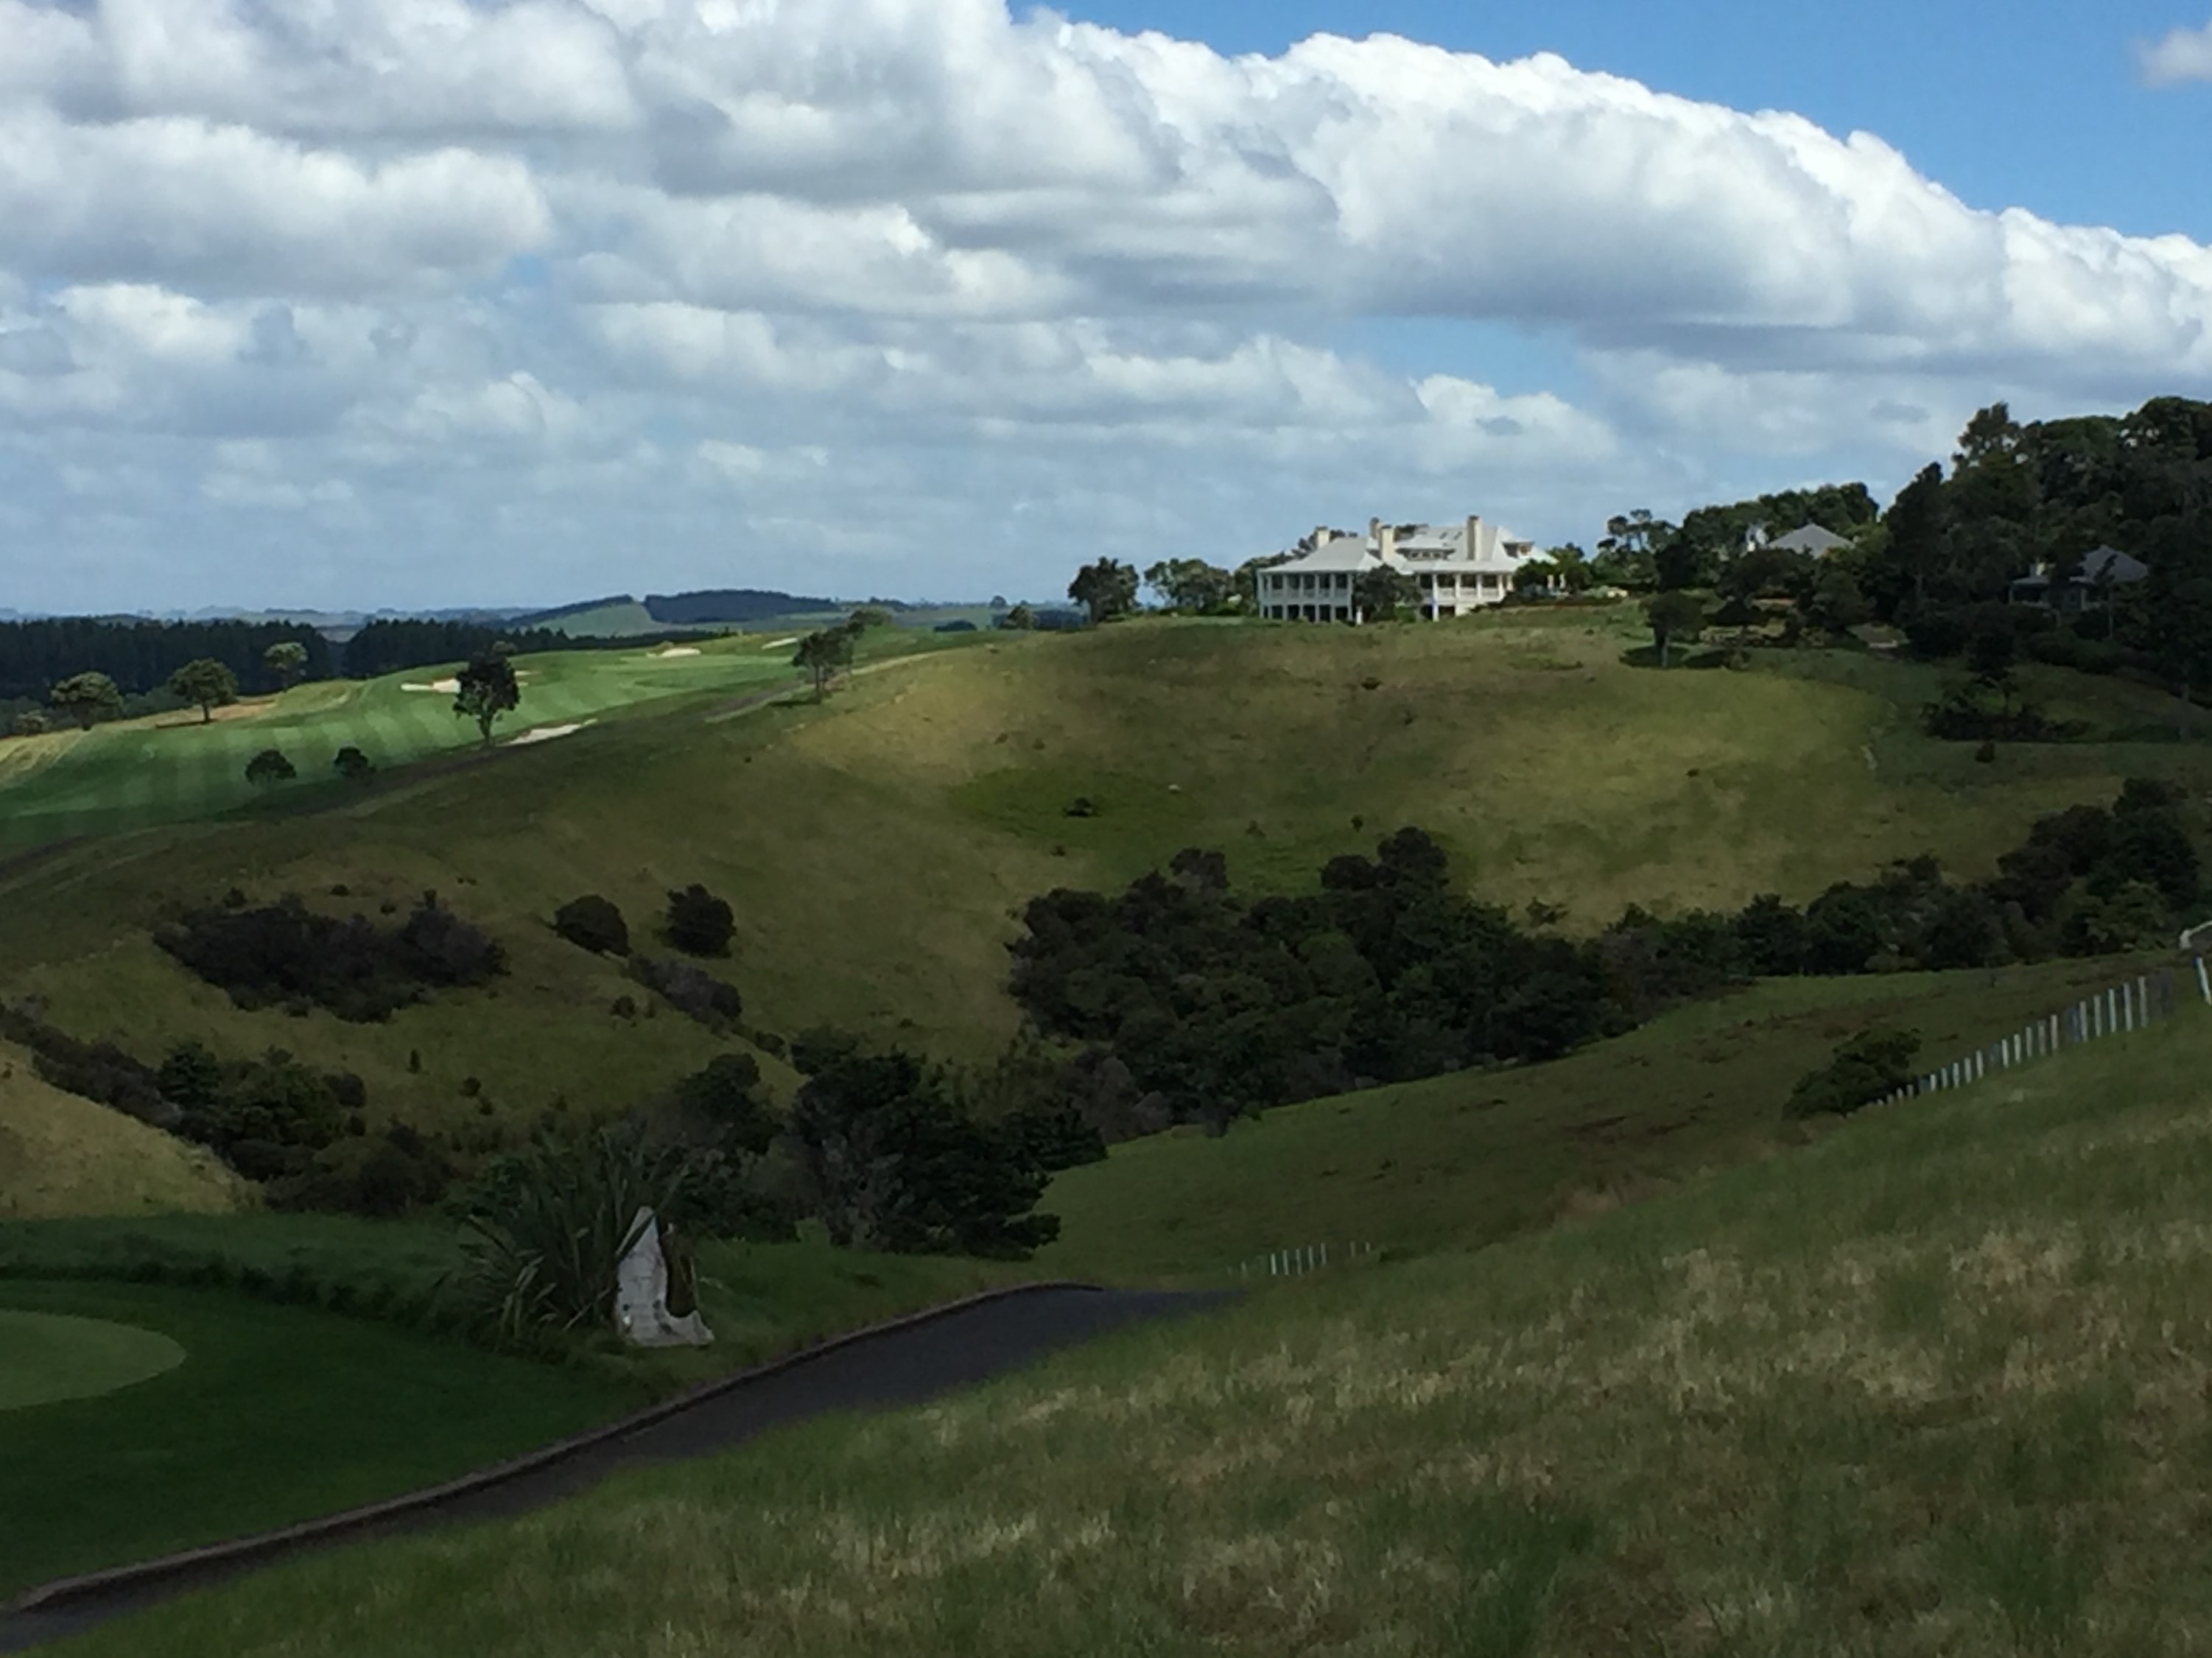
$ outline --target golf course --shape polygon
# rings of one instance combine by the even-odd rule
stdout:
[[[840,1248],[811,1223],[788,1241],[702,1240],[696,1294],[714,1345],[641,1352],[605,1334],[507,1350],[465,1328],[449,1296],[476,1235],[435,1205],[392,1219],[279,1211],[205,1150],[52,1085],[28,1048],[0,1048],[0,1594],[295,1523],[446,1481],[854,1327],[1028,1279],[1248,1292],[1234,1308],[1119,1335],[916,1411],[792,1426],[695,1466],[629,1470],[543,1513],[312,1553],[62,1640],[55,1653],[703,1652],[736,1619],[761,1654],[1614,1650],[1635,1630],[1688,1653],[1892,1651],[2176,1650],[2212,1624],[2185,1595],[2153,1616],[2132,1583],[2179,1571],[2194,1501],[2148,1448],[2211,1444],[2182,1334],[2206,1311],[2186,1264],[2211,1007],[1931,1098],[1832,1120],[1786,1115],[1791,1088],[1855,1037],[1910,1024],[1936,1065],[2171,957],[2122,951],[1960,969],[1769,978],[1688,1001],[1551,1061],[1461,1070],[1279,1105],[1218,1135],[1185,1123],[1057,1172],[1041,1199],[1059,1235],[1025,1260]],[[1919,727],[1939,670],[1866,652],[1773,653],[1741,671],[1652,671],[1633,614],[1590,607],[1416,629],[1303,629],[1157,619],[1066,635],[876,633],[819,701],[765,640],[515,657],[521,702],[484,746],[436,667],[368,683],[316,683],[232,709],[0,743],[0,1001],[151,1066],[183,1042],[355,1079],[365,1127],[506,1147],[610,1121],[736,1054],[779,1112],[800,1089],[793,1041],[813,1026],[872,1031],[951,1066],[988,1066],[1024,1028],[1007,968],[1024,904],[1058,887],[1112,891],[1192,847],[1219,847],[1238,890],[1291,896],[1399,824],[1422,824],[1481,900],[1595,930],[1634,903],[1672,915],[1776,893],[1794,904],[1922,853],[1972,880],[2047,814],[2194,770],[2155,688],[2053,668],[2023,671],[2083,740],[2008,746],[1993,764]],[[504,972],[358,1021],[306,1003],[245,1005],[188,970],[156,936],[178,912],[298,902],[313,915],[398,915],[427,893],[500,941]],[[735,1024],[690,1019],[554,923],[580,893],[643,920],[692,882],[729,901]],[[1335,1266],[1295,1280],[1247,1276],[1270,1253],[1330,1245]],[[301,776],[256,789],[245,760],[273,745]],[[2092,1326],[2106,1363],[2093,1376],[2067,1344]],[[375,770],[341,780],[330,760],[352,744]]]

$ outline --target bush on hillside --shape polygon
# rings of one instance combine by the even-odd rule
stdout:
[[[561,906],[554,918],[555,931],[564,939],[592,952],[620,957],[629,955],[630,946],[627,925],[618,908],[611,901],[596,894],[580,896]]]
[[[669,892],[665,932],[667,942],[684,953],[698,957],[726,956],[734,931],[734,914],[729,903],[710,892],[702,884],[695,883],[682,890]]]
[[[1802,1077],[1794,1087],[1784,1108],[1789,1115],[1800,1118],[1817,1114],[1847,1114],[1885,1097],[1913,1079],[1912,1062],[1923,1042],[1917,1031],[1878,1029],[1858,1033],[1838,1046],[1826,1065]]]
[[[1058,1218],[1033,1212],[1048,1178],[1012,1133],[975,1121],[961,1110],[945,1075],[896,1048],[878,1051],[839,1033],[815,1032],[794,1044],[794,1055],[808,1078],[793,1102],[787,1138],[811,1208],[838,1245],[914,1254],[957,1254],[1021,1260],[1059,1235]]]
[[[349,744],[340,748],[334,756],[333,768],[343,779],[356,782],[364,780],[374,773],[374,767],[364,752],[357,746]]]
[[[309,911],[297,895],[287,895],[273,905],[251,908],[206,908],[190,911],[155,929],[155,943],[198,976],[228,991],[234,1005],[248,1011],[294,1002],[322,1006],[343,1019],[358,1023],[381,1021],[433,988],[482,985],[505,969],[505,950],[494,938],[441,906],[429,893],[398,929],[381,927],[357,913],[344,921]]]
[[[657,993],[682,1012],[722,1035],[733,1029],[742,1017],[742,999],[737,988],[693,963],[672,958],[638,955],[631,958],[631,973],[638,981]]]
[[[303,1169],[274,1181],[266,1195],[270,1207],[279,1210],[345,1213],[375,1218],[393,1218],[438,1202],[452,1180],[452,1169],[418,1132],[399,1122],[379,1135],[341,1138],[317,1151]]]

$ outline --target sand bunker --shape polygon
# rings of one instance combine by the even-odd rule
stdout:
[[[653,653],[656,659],[662,659],[699,656],[702,653],[698,647],[679,647],[672,646]]]
[[[538,727],[523,732],[507,740],[505,746],[526,745],[567,736],[590,726],[594,720],[586,720],[558,726]]]
[[[447,678],[427,683],[403,683],[401,690],[410,692],[430,692],[446,695],[459,695],[459,686],[458,678]]]
[[[775,650],[794,644],[798,641],[797,635],[769,642],[758,647],[764,651]]]

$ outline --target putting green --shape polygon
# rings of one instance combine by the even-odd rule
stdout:
[[[147,1329],[91,1318],[0,1309],[0,1412],[111,1393],[167,1371],[183,1362],[186,1350],[168,1337]]]

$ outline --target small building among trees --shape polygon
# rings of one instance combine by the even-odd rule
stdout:
[[[2062,567],[2041,562],[2030,575],[2014,580],[2008,589],[2011,602],[2073,612],[2106,605],[2114,587],[2142,580],[2150,574],[2146,564],[2108,545],[2102,545],[2082,556],[2073,574],[2061,575]]]

